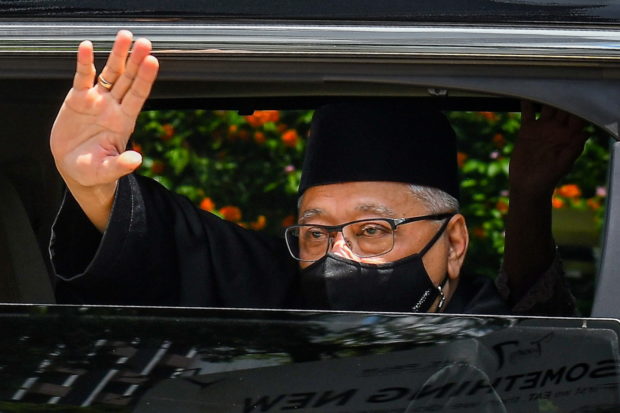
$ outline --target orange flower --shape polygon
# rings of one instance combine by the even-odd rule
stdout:
[[[250,223],[250,227],[255,230],[260,230],[265,228],[266,224],[266,217],[263,215],[259,215],[256,220],[256,221]]]
[[[474,237],[479,238],[485,238],[487,234],[483,227],[474,227],[472,231]]]
[[[155,161],[154,161],[151,167],[151,172],[155,174],[160,175],[164,172],[166,166],[164,162],[157,160]]]
[[[246,120],[251,126],[256,128],[261,126],[266,123],[271,122],[276,122],[280,119],[279,111],[273,110],[268,110],[264,111],[256,111],[251,115],[245,117]]]
[[[271,110],[273,111],[264,111],[267,112],[267,117],[269,122],[278,122],[280,118],[280,112],[275,110]]]
[[[281,225],[283,227],[288,227],[296,224],[296,217],[293,215],[288,215],[282,220]]]
[[[560,187],[557,192],[559,195],[568,198],[577,198],[577,197],[581,196],[581,191],[579,187],[577,185],[573,184],[567,184]]]
[[[234,142],[239,136],[239,126],[235,125],[228,125],[228,130],[226,134],[226,138],[229,140]]]
[[[254,135],[254,141],[258,144],[264,144],[266,140],[266,137],[264,133],[259,131],[257,131]]]
[[[554,196],[552,199],[552,207],[556,209],[562,208],[565,204],[564,200],[560,199],[562,198],[556,197]]]
[[[502,133],[497,133],[493,136],[492,141],[495,145],[497,148],[501,148],[505,146],[506,142],[506,140]]]
[[[479,114],[487,120],[491,122],[497,120],[497,115],[493,112],[479,112]]]
[[[200,208],[206,211],[213,211],[215,208],[215,204],[211,198],[209,197],[204,197],[200,203]]]
[[[259,116],[256,116],[256,112],[254,112],[254,114],[247,116],[245,116],[246,121],[253,127],[255,128],[260,127],[263,123]]]
[[[238,222],[240,221],[242,217],[241,211],[238,207],[229,205],[221,208],[219,211],[226,220],[234,222]]]
[[[175,131],[174,126],[168,123],[163,125],[162,126],[162,134],[160,137],[162,140],[167,141],[171,139],[174,135]]]
[[[132,150],[141,154],[143,153],[142,146],[139,144],[134,142],[131,144],[131,148]]]
[[[509,204],[505,200],[501,199],[496,203],[496,208],[500,213],[505,214],[508,212]]]
[[[598,200],[594,198],[591,198],[587,200],[586,203],[590,209],[595,210],[597,210],[601,208],[601,202]]]
[[[297,131],[294,129],[290,129],[288,130],[282,134],[281,139],[284,145],[288,147],[295,147],[298,141],[299,137]]]
[[[459,168],[462,168],[464,164],[468,157],[467,153],[459,152],[457,154],[457,163]]]

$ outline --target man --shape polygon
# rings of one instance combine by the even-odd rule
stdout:
[[[137,117],[155,79],[158,67],[147,40],[138,40],[126,61],[132,41],[130,32],[119,32],[113,50],[96,84],[91,43],[80,44],[75,82],[59,113],[51,135],[51,147],[58,169],[70,190],[55,224],[51,248],[52,259],[59,281],[57,287],[59,301],[88,303],[289,308],[324,308],[399,311],[506,312],[507,308],[487,280],[459,278],[468,242],[465,220],[458,212],[453,132],[440,114],[422,113],[417,119],[409,118],[421,132],[403,148],[388,147],[381,153],[381,134],[397,137],[412,126],[392,121],[393,131],[384,130],[391,122],[379,122],[380,130],[368,129],[372,108],[348,105],[322,108],[315,120],[300,190],[300,225],[286,231],[289,252],[301,264],[298,272],[283,243],[243,229],[195,209],[186,199],[170,193],[153,181],[130,174],[142,162],[139,153],[124,150]],[[518,175],[533,172],[534,181],[510,177],[521,208],[511,210],[507,234],[505,267],[511,301],[516,302],[530,290],[550,292],[535,285],[542,280],[553,289],[561,280],[553,266],[555,255],[550,231],[549,198],[556,181],[571,165],[583,146],[582,124],[562,112],[546,110],[538,121],[526,106],[524,130],[531,132],[513,161]],[[374,114],[404,121],[411,113],[391,107]],[[551,298],[554,313],[572,311],[565,295]],[[533,156],[547,157],[549,162],[529,171],[525,161]],[[334,145],[335,133],[346,137],[335,152],[320,145]],[[373,143],[367,148],[359,148],[361,142]],[[350,140],[362,134],[369,139]],[[438,141],[449,149],[434,147]],[[551,149],[539,144],[544,141],[552,145]],[[542,247],[534,255],[529,248]],[[348,131],[337,128],[349,124]]]
[[[446,118],[436,111],[426,111],[407,103],[376,100],[368,102],[331,104],[318,109],[313,119],[300,185],[299,226],[287,230],[286,240],[292,255],[300,261],[300,288],[306,307],[348,310],[394,311],[507,312],[505,305],[486,278],[460,280],[460,270],[468,246],[468,233],[463,216],[458,213],[458,184],[456,154],[456,137]],[[458,299],[453,300],[456,290]]]

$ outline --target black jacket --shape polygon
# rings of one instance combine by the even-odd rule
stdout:
[[[62,303],[89,304],[154,305],[253,308],[300,308],[297,262],[289,257],[284,241],[245,229],[195,207],[185,198],[169,191],[153,180],[135,175],[131,175],[120,179],[109,224],[103,236],[90,222],[70,194],[66,196],[53,227],[50,251],[55,272],[57,276],[56,291],[58,301]],[[462,277],[452,298],[445,312],[458,313],[506,314],[509,312],[490,279],[483,277]]]

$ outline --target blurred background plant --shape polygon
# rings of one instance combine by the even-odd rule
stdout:
[[[286,111],[264,110],[245,116],[233,111],[190,110],[186,111],[148,111],[140,115],[132,147],[143,154],[144,160],[139,173],[155,179],[168,188],[189,198],[196,206],[247,228],[281,235],[282,229],[296,221],[297,190],[305,145],[313,111]],[[504,248],[504,220],[508,210],[508,192],[507,183],[509,160],[520,124],[520,115],[516,113],[472,112],[448,112],[448,116],[459,138],[458,162],[461,172],[461,205],[470,229],[471,244],[464,272],[483,274],[494,278],[497,274]],[[584,314],[589,312],[599,233],[604,213],[608,151],[607,137],[592,128],[590,139],[574,170],[564,178],[554,193],[552,204],[561,225],[553,227],[559,234],[558,242],[569,256],[568,271],[578,291],[579,306]],[[594,262],[591,267],[575,266],[580,270],[571,269],[570,256],[576,253]],[[588,245],[574,245],[574,239],[585,239],[579,234],[571,234],[572,227],[589,229]],[[573,221],[586,219],[581,227]],[[584,255],[584,248],[592,252]]]

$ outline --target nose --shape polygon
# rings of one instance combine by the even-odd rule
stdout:
[[[345,239],[343,233],[339,231],[336,235],[331,238],[330,242],[331,246],[330,250],[333,254],[349,259],[355,259],[355,256],[352,251],[350,247],[350,242]]]

